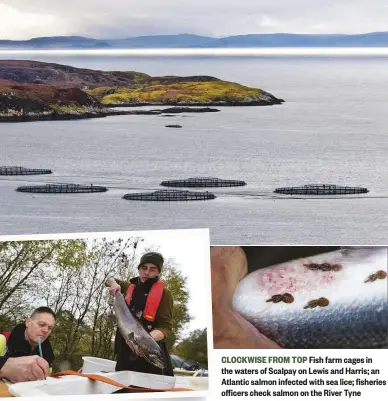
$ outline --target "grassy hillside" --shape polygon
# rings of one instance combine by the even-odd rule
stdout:
[[[132,88],[124,87],[103,87],[89,90],[88,93],[100,100],[103,104],[107,105],[147,103],[184,104],[190,103],[194,104],[227,103],[236,103],[241,102],[245,103],[254,102],[271,102],[276,99],[260,89],[252,88],[235,83],[222,81],[198,82],[185,82],[161,84],[158,80],[145,84],[140,84]]]

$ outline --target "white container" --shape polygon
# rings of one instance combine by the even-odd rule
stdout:
[[[104,373],[110,372],[114,372],[115,370],[116,362],[111,360],[104,359],[95,357],[82,357],[83,361],[82,373],[89,373],[106,372]]]
[[[39,397],[61,395],[77,395],[100,394],[110,394],[120,389],[120,388],[103,382],[95,381],[82,377],[73,376],[69,377],[56,379],[52,378],[42,381],[25,382],[21,383],[13,384],[8,387],[9,392],[15,396],[19,396],[23,397],[30,396],[35,396]],[[175,387],[175,377],[157,375],[128,371],[121,371],[110,373],[101,373],[101,375],[127,386],[132,385],[132,386],[156,389],[165,389]]]
[[[190,388],[194,390],[208,390],[209,385],[209,381],[208,377],[188,377],[187,380],[189,388]]]

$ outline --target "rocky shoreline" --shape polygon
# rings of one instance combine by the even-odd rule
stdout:
[[[114,115],[125,115],[129,113],[125,111],[103,111],[100,110],[96,111],[89,111],[81,113],[58,114],[54,113],[31,113],[16,115],[0,115],[0,122],[21,122],[44,121],[69,120],[74,120],[96,118],[101,118]]]
[[[268,106],[284,103],[280,98],[279,101],[272,104],[256,102],[240,103],[210,103],[198,104],[186,103],[174,105],[167,105],[162,103],[132,104],[110,104],[108,109],[101,108],[94,110],[80,111],[60,114],[53,112],[47,112],[45,111],[20,114],[18,113],[0,113],[0,122],[25,122],[34,121],[67,120],[74,120],[96,118],[100,118],[117,115],[158,115],[171,114],[220,112],[220,110],[207,106],[230,107]],[[164,106],[175,106],[164,109],[146,110],[116,110],[120,108],[134,107],[153,106],[157,107]]]
[[[197,109],[176,107],[162,110],[123,110],[101,109],[73,112],[66,114],[60,114],[53,112],[38,112],[22,114],[18,113],[14,113],[7,115],[0,113],[0,122],[26,122],[39,121],[74,120],[96,118],[103,118],[108,116],[123,115],[164,115],[168,113],[178,114],[183,113],[195,113],[218,112],[221,110],[207,108]]]
[[[150,103],[115,103],[109,104],[109,108],[129,107],[133,107],[153,106],[157,107],[164,106],[185,107],[200,107],[204,108],[213,107],[238,107],[261,106],[268,106],[279,105],[285,102],[283,99],[279,99],[275,98],[272,102],[264,101],[251,101],[243,102],[245,101],[235,102],[211,102],[195,103],[191,102],[169,103],[154,102]],[[194,109],[190,112],[195,112]],[[219,111],[218,109],[214,111]]]
[[[178,76],[152,77],[143,73],[131,72],[87,70],[58,64],[18,60],[0,60],[0,122],[21,122],[45,120],[70,120],[96,118],[118,115],[148,115],[219,112],[214,106],[231,107],[264,106],[281,104],[285,101],[261,89],[248,87],[232,82],[223,81],[215,77],[203,76],[177,77]],[[117,110],[121,108],[132,108],[141,106],[166,107],[165,109],[141,110]]]

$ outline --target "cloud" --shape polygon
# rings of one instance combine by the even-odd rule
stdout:
[[[386,0],[331,0],[270,0],[197,0],[193,2],[186,0],[68,0],[64,1],[54,0],[12,0],[12,7],[0,1],[0,38],[27,38],[39,36],[66,35],[74,34],[97,37],[120,37],[161,34],[193,33],[214,36],[222,36],[252,33],[292,32],[297,33],[352,33],[376,31],[383,31],[387,29]]]
[[[34,37],[51,34],[49,35],[68,35],[71,30],[71,25],[62,20],[60,16],[53,14],[46,14],[22,11],[0,3],[0,39],[11,39],[15,40],[22,39],[27,39]]]

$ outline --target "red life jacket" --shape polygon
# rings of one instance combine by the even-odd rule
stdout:
[[[162,298],[164,286],[164,283],[160,281],[156,281],[152,286],[147,297],[146,304],[143,313],[143,318],[148,321],[153,322],[155,319],[156,313]],[[133,292],[136,286],[135,284],[130,284],[128,288],[125,297],[125,301],[129,306],[132,298]]]

